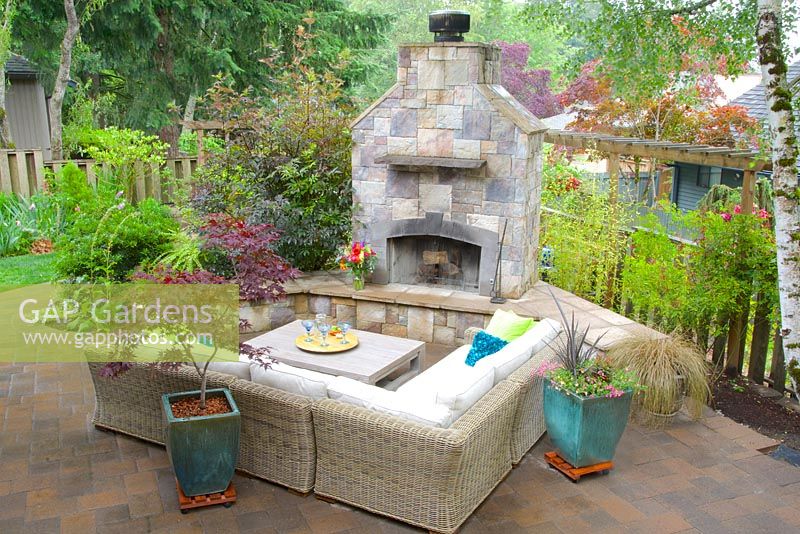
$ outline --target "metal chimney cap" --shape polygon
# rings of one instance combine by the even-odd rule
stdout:
[[[469,12],[461,10],[447,9],[442,9],[440,10],[436,10],[431,12],[429,15],[455,14],[460,15],[465,15],[469,16]]]
[[[438,10],[429,14],[429,31],[434,33],[434,42],[459,42],[464,41],[463,33],[467,33],[470,29],[470,13],[458,10]]]

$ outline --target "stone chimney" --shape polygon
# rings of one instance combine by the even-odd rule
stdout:
[[[500,48],[484,43],[444,42],[402,45],[399,49],[397,83],[352,123],[353,150],[354,236],[372,243],[381,258],[372,281],[430,285],[514,298],[521,296],[537,279],[538,234],[541,190],[541,148],[546,127],[500,86]],[[500,248],[504,227],[506,236]]]

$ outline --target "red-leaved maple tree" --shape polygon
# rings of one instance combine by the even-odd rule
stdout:
[[[281,299],[285,293],[282,283],[295,278],[300,272],[272,250],[275,242],[279,239],[279,233],[271,224],[258,224],[252,225],[224,214],[214,214],[208,217],[206,224],[201,227],[201,234],[206,239],[205,246],[210,249],[217,249],[225,254],[230,262],[233,273],[231,280],[239,285],[240,298],[250,301],[266,300],[272,302]]]
[[[501,74],[502,85],[524,106],[535,116],[539,118],[550,117],[561,113],[563,109],[557,97],[550,88],[551,72],[546,69],[529,69],[527,66],[530,53],[530,46],[525,43],[509,43],[502,41],[496,41],[495,44],[501,48],[502,69]]]
[[[568,127],[574,130],[669,141],[743,148],[751,148],[758,145],[760,129],[758,121],[748,115],[745,107],[716,103],[721,92],[712,75],[698,76],[692,86],[673,90],[654,98],[621,98],[615,95],[612,81],[599,73],[599,59],[584,65],[580,75],[558,96],[561,104],[576,112],[576,118]]]

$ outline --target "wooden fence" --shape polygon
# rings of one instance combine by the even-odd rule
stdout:
[[[96,188],[98,177],[108,170],[108,164],[99,164],[92,160],[70,160],[44,161],[41,150],[0,150],[0,191],[28,197],[44,189],[46,171],[59,172],[66,164],[73,162],[86,174],[89,184]],[[133,191],[135,199],[154,198],[160,201],[169,201],[172,193],[172,180],[181,181],[188,178],[198,166],[198,157],[169,158],[163,166],[139,164],[134,167]]]
[[[726,354],[735,353],[739,355],[732,359],[738,366],[738,373],[742,374],[745,353],[748,349],[748,378],[759,384],[766,382],[781,393],[785,390],[786,376],[785,356],[782,343],[780,321],[775,324],[769,320],[773,312],[770,304],[764,305],[764,294],[756,292],[745,298],[746,303],[743,307],[743,312],[732,313],[733,317],[725,321],[721,334],[711,341],[709,337],[709,324],[702,325],[695,333],[695,341],[704,349],[711,349],[713,364],[722,369]],[[673,224],[670,216],[656,209],[652,212],[657,215],[666,228],[669,239],[677,243],[693,246],[698,244],[678,234],[689,235],[689,229]],[[641,317],[634,313],[631,304],[623,299],[619,306],[619,313],[638,321],[649,325],[658,309],[644,310]],[[542,227],[546,227],[547,217],[562,217],[580,221],[580,217],[551,208],[542,205]],[[621,233],[625,235],[623,242],[628,242],[628,236],[637,230],[651,231],[638,225],[635,218],[634,223],[629,227],[622,228]],[[573,243],[577,250],[591,250],[592,243],[575,239]],[[772,340],[772,356],[771,367],[767,368],[767,355],[770,336]],[[549,269],[553,269],[552,262],[548,265],[540,267],[542,275],[546,276]],[[614,271],[615,281],[620,281],[621,269]],[[614,303],[608,301],[601,304],[611,310]],[[629,242],[626,248],[626,256],[631,255],[632,249]],[[757,302],[756,306],[751,308],[750,301]],[[578,295],[590,299],[591,295]],[[646,213],[641,211],[637,214],[641,216]],[[749,329],[748,324],[753,324],[753,328]],[[650,325],[657,329],[657,325]]]

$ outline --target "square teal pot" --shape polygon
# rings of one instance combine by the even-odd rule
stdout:
[[[224,388],[207,390],[207,398],[225,396],[232,411],[228,413],[185,418],[177,418],[172,415],[171,403],[184,398],[199,398],[200,391],[193,391],[162,395],[162,401],[166,430],[165,443],[174,472],[183,492],[188,496],[202,495],[225,491],[233,476],[238,458],[240,433],[240,412],[229,390]]]
[[[575,467],[583,467],[612,460],[617,445],[627,424],[631,404],[632,392],[628,391],[623,396],[615,398],[597,397],[583,397],[553,388],[549,379],[544,380],[544,417],[549,438],[563,459]]]

